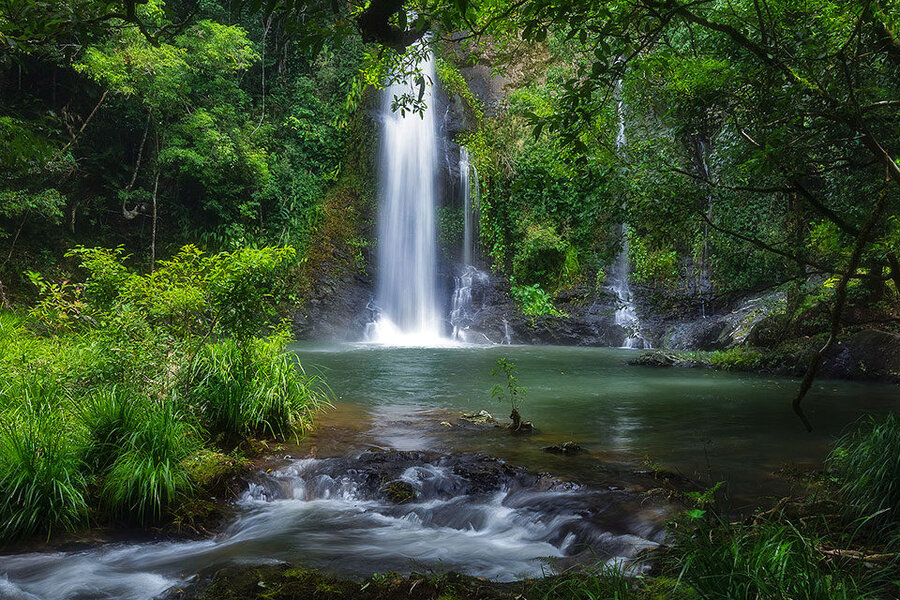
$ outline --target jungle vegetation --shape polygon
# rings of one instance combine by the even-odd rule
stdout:
[[[820,336],[796,404],[797,411],[823,353],[847,324],[875,322],[896,328],[900,298],[900,2],[896,0],[602,0],[473,0],[327,2],[316,0],[0,0],[0,306],[0,354],[0,535],[5,540],[103,522],[152,524],[177,518],[211,470],[251,436],[289,437],[305,430],[328,390],[283,354],[290,333],[277,324],[278,307],[303,303],[317,268],[366,271],[373,207],[371,128],[366,118],[375,87],[413,72],[427,40],[439,55],[439,83],[468,107],[472,121],[455,142],[467,145],[482,177],[482,250],[495,271],[509,277],[516,301],[529,313],[561,316],[552,303],[563,290],[596,293],[626,240],[635,283],[661,312],[696,314],[699,305],[721,307],[746,294],[781,289],[786,299],[773,337]],[[862,523],[863,539],[812,526],[800,516],[762,519],[748,525],[717,521],[703,508],[677,541],[662,585],[683,580],[691,598],[866,597],[897,586],[867,564],[897,558],[896,419],[864,425],[839,443],[830,460],[844,523]],[[509,84],[489,105],[468,89],[464,71],[485,64]],[[637,594],[629,583],[588,578],[580,583],[583,594]],[[395,102],[403,110],[422,110],[413,94]],[[857,544],[850,554],[827,554],[844,544]]]

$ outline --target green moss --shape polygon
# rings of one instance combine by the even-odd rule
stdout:
[[[417,494],[415,490],[411,484],[404,481],[396,480],[388,483],[383,486],[380,491],[385,494],[390,501],[396,504],[402,504],[410,502],[416,498]]]

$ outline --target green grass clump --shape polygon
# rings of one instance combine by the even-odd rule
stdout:
[[[678,534],[669,559],[681,585],[686,586],[700,598],[712,600],[801,600],[847,600],[874,597],[858,587],[853,578],[825,560],[825,556],[818,551],[819,539],[802,533],[789,522],[783,520],[756,525],[702,524],[688,532]]]
[[[894,412],[879,420],[870,416],[865,418],[849,433],[839,440],[830,454],[828,461],[829,467],[835,471],[841,483],[840,493],[843,500],[849,507],[848,512],[850,517],[864,519],[869,530],[895,536],[900,528],[900,417]]]
[[[304,431],[310,426],[313,412],[327,403],[328,390],[320,378],[306,374],[298,364],[286,353],[287,335],[282,332],[267,338],[258,338],[242,341],[228,339],[203,347],[189,371],[187,396],[191,405],[197,407],[205,425],[210,431],[231,438],[255,434],[271,435],[284,437]]]
[[[105,477],[102,491],[103,503],[113,515],[146,524],[160,521],[172,507],[191,494],[195,487],[185,460],[199,448],[194,430],[169,406],[150,411],[145,415],[142,424],[128,437],[126,449],[115,460]]]
[[[639,594],[637,582],[633,577],[629,577],[623,568],[613,564],[607,564],[597,568],[580,570],[570,573],[537,581],[529,597],[544,600],[578,599],[585,600],[626,600],[642,598]]]
[[[72,529],[83,519],[87,507],[84,493],[86,482],[81,470],[82,466],[76,451],[76,446],[49,413],[49,406],[33,406],[29,404],[17,414],[3,413],[0,428],[0,540],[7,541],[42,532],[49,534],[60,529]]]
[[[94,471],[100,472],[110,467],[122,451],[123,447],[139,426],[141,417],[139,413],[140,399],[127,390],[113,386],[109,388],[101,389],[91,394],[81,402],[77,410],[84,427],[86,435],[83,450],[83,458],[86,465]]]

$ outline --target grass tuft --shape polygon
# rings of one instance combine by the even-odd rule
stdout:
[[[900,526],[900,416],[892,412],[880,420],[870,416],[861,420],[852,431],[839,440],[829,455],[828,465],[836,472],[841,483],[840,495],[849,508],[848,517],[863,519],[871,532],[879,530],[888,535],[896,535]]]
[[[195,490],[189,469],[185,463],[186,459],[198,449],[195,432],[191,426],[179,419],[177,412],[168,406],[149,411],[138,429],[133,432],[127,441],[127,449],[114,461],[105,478],[102,490],[103,503],[112,515],[146,524],[159,522],[180,502],[189,496]]]
[[[4,414],[0,432],[0,540],[10,541],[29,535],[42,532],[49,534],[60,529],[73,529],[82,519],[87,508],[84,496],[86,482],[80,470],[82,465],[75,450],[75,446],[50,415],[50,407],[45,405],[33,405],[28,401],[20,411]]]

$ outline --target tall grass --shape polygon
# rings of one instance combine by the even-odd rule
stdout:
[[[818,550],[819,539],[803,534],[789,522],[783,520],[754,526],[722,523],[700,525],[695,531],[678,533],[670,558],[670,568],[677,573],[680,583],[687,586],[701,598],[712,600],[856,600],[875,596],[868,594],[847,574],[829,564]]]
[[[199,448],[196,433],[178,414],[170,405],[148,411],[137,428],[129,435],[122,453],[114,461],[105,477],[102,492],[103,503],[112,515],[145,524],[157,522],[167,515],[170,509],[194,491],[194,485],[185,460]]]
[[[586,568],[554,577],[550,577],[537,582],[529,597],[544,600],[628,600],[640,598],[637,589],[637,583],[634,578],[628,575],[623,567],[615,564],[608,564],[593,568]]]
[[[870,532],[882,531],[886,535],[896,535],[900,526],[900,415],[891,413],[881,420],[869,416],[864,418],[847,434],[838,441],[829,456],[828,464],[837,474],[841,482],[840,494],[849,507],[849,516],[864,519]]]
[[[254,434],[270,435],[284,437],[304,431],[311,425],[313,413],[327,403],[329,390],[320,377],[308,375],[285,351],[287,340],[283,333],[267,338],[256,338],[241,342],[231,339],[207,345],[199,352],[188,373],[186,396],[190,405],[197,409],[205,425],[211,432],[233,438]]]
[[[51,533],[59,529],[71,529],[83,519],[87,507],[84,494],[86,483],[76,450],[77,444],[67,436],[47,405],[32,404],[29,398],[22,410],[5,412],[0,428],[0,540],[8,541],[39,532]]]
[[[96,472],[102,472],[111,466],[140,426],[141,414],[141,398],[126,388],[113,386],[106,388],[102,388],[86,396],[75,409],[85,430],[85,436],[83,448],[83,459],[86,465]]]

